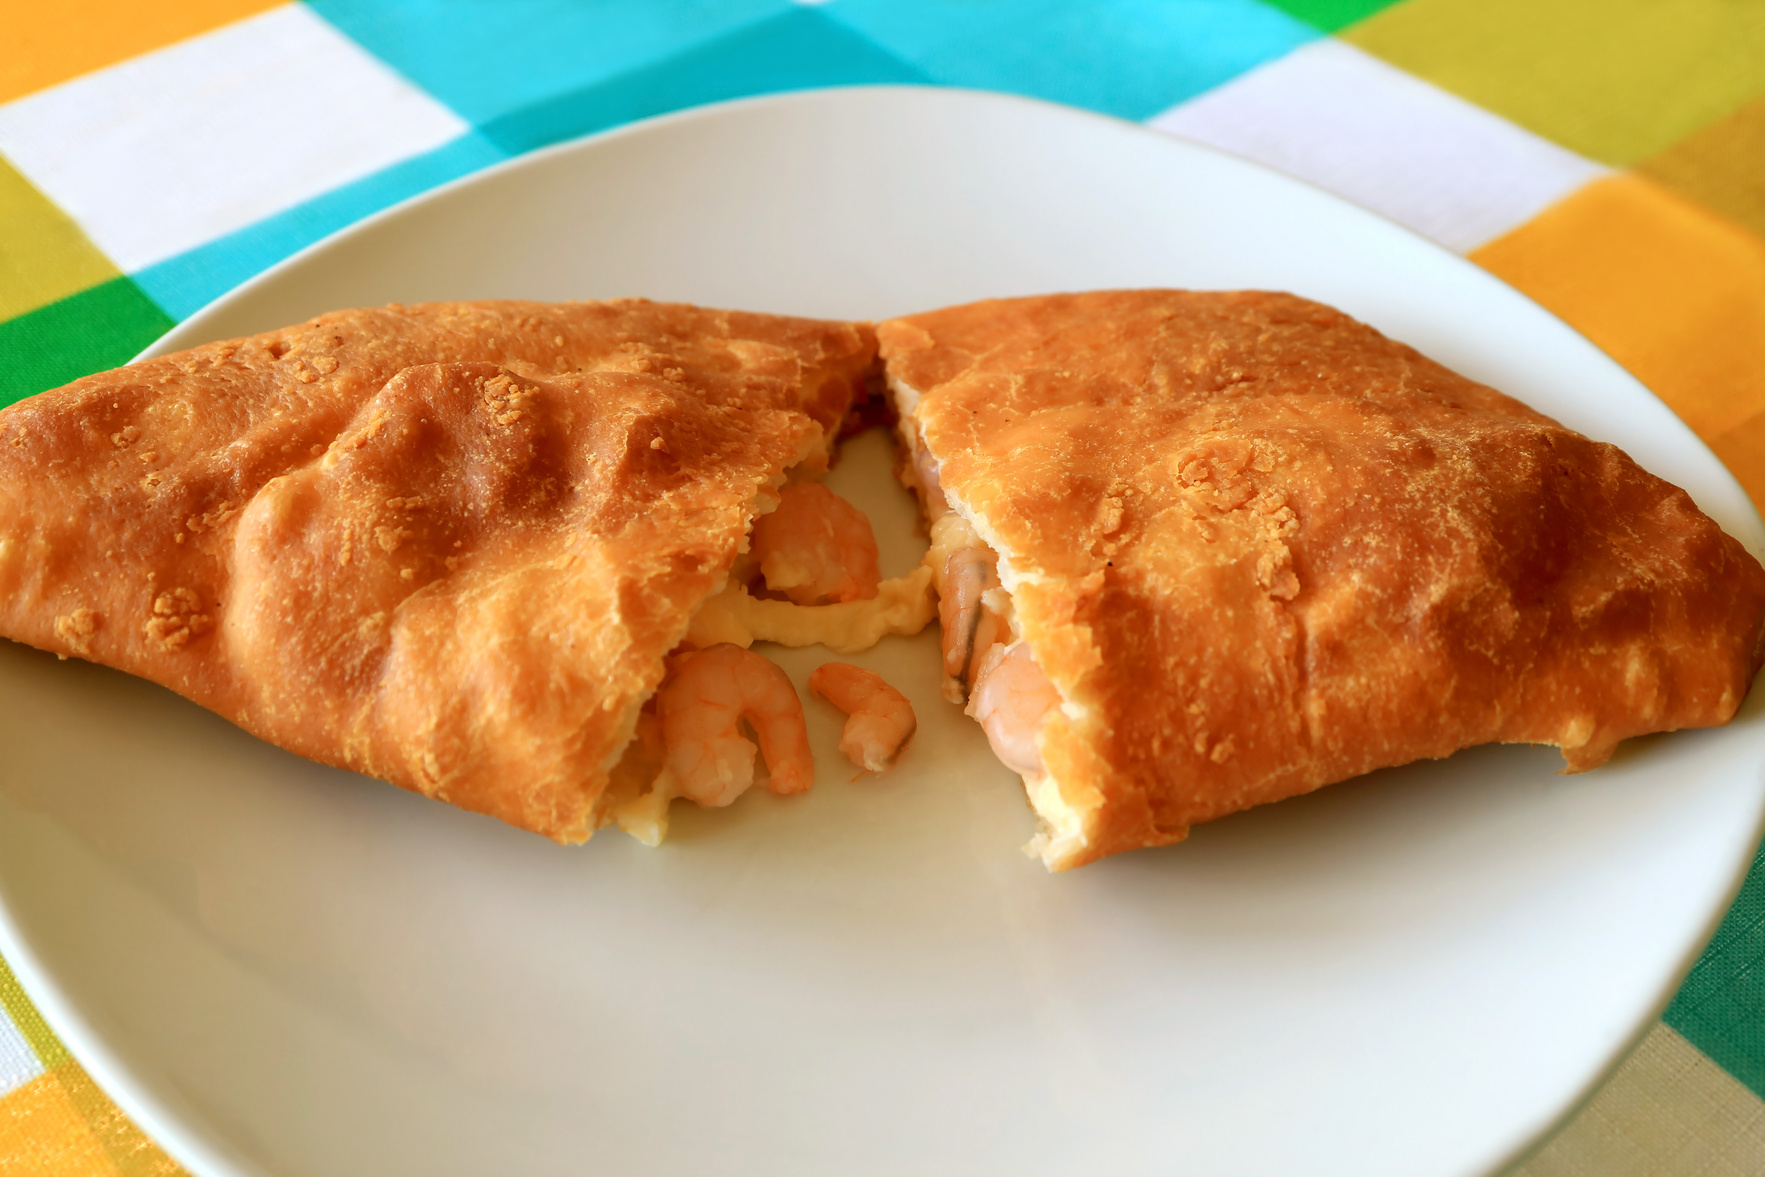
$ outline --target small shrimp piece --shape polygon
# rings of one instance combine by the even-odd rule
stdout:
[[[979,547],[965,547],[949,553],[939,596],[946,697],[957,703],[964,702],[967,688],[974,683],[976,669],[981,659],[1000,637],[999,618],[983,605],[984,593],[1000,585],[989,551]]]
[[[917,728],[916,717],[909,700],[875,673],[847,663],[831,662],[819,666],[808,678],[809,688],[848,715],[839,748],[848,759],[867,771],[880,772],[888,767]]]
[[[727,642],[704,648],[685,660],[659,693],[657,707],[664,749],[664,768],[672,793],[708,806],[728,806],[753,784],[756,745],[742,735],[738,724],[745,719],[753,728],[770,774],[770,790],[781,795],[810,789],[815,778],[802,704],[784,671],[762,656]]]
[[[996,757],[1011,770],[1027,776],[1040,775],[1042,767],[1038,738],[1049,711],[1061,702],[1058,691],[1039,667],[1027,643],[1018,642],[1008,646],[995,646],[981,664],[966,713],[980,722]]]
[[[871,524],[863,513],[820,483],[799,483],[784,487],[778,509],[755,520],[751,550],[768,588],[801,605],[875,598],[880,582],[879,555]]]
[[[950,512],[948,501],[942,490],[936,463],[931,456],[928,448],[921,444],[915,447],[913,458],[913,469],[917,481],[926,522],[928,525]]]

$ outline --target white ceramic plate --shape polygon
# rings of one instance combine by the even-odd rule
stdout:
[[[1017,850],[1033,830],[1017,786],[936,690],[931,633],[861,655],[912,695],[923,729],[896,773],[851,785],[830,710],[809,706],[822,781],[807,798],[750,795],[726,813],[681,813],[673,841],[652,851],[611,832],[572,850],[277,751],[158,687],[0,642],[0,946],[74,1054],[173,1155],[202,1175],[696,1174],[1481,1174],[1513,1157],[1587,1091],[1663,1004],[1738,883],[1760,824],[1765,737],[1756,699],[1732,728],[1637,741],[1602,771],[1564,779],[1550,750],[1495,747],[1359,780],[1197,830],[1188,843],[1051,877]],[[430,195],[334,238],[222,300],[161,342],[160,351],[383,300],[645,296],[822,316],[877,317],[987,296],[1117,286],[1274,287],[1324,299],[1632,454],[1676,483],[1757,552],[1765,533],[1736,483],[1666,409],[1590,344],[1490,276],[1381,219],[1267,171],[1136,127],[1018,99],[947,91],[872,89],[804,94],[691,112],[536,155]],[[872,443],[837,475],[876,517],[895,566],[913,560],[909,507]],[[799,683],[818,655],[778,655]]]

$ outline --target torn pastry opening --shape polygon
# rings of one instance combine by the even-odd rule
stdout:
[[[596,811],[596,828],[614,825],[652,846],[666,837],[670,804],[681,798],[714,808],[730,804],[756,784],[783,795],[808,790],[815,780],[801,699],[784,671],[751,648],[758,641],[793,647],[820,645],[839,655],[870,649],[886,636],[918,634],[936,613],[933,569],[923,562],[902,577],[881,577],[878,546],[869,517],[822,482],[837,454],[838,439],[830,429],[812,439],[794,464],[749,502],[750,528],[721,587],[699,605],[667,660],[661,683],[634,714],[629,741],[614,764]],[[871,672],[831,662],[811,677],[811,689],[850,714],[842,751],[868,772],[884,768],[915,728],[912,710],[901,695]]]
[[[1038,817],[1039,832],[1023,849],[1054,868],[1074,860],[1089,844],[1100,800],[1093,791],[1063,785],[1050,749],[1050,735],[1085,724],[1093,711],[1046,672],[1014,606],[1013,597],[1025,575],[981,515],[944,488],[939,479],[940,462],[922,434],[916,416],[921,393],[891,374],[886,382],[904,455],[899,476],[918,495],[932,541],[923,566],[932,575],[942,632],[943,694],[980,724],[997,759],[1023,779],[1028,802]]]

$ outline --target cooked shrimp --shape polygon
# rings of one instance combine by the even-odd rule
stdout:
[[[782,794],[807,790],[815,781],[802,704],[784,671],[760,655],[728,642],[702,649],[685,660],[658,694],[658,711],[664,748],[664,775],[670,792],[708,806],[727,806],[753,785],[756,746],[740,732],[739,721],[751,723],[770,774],[770,790]]]
[[[910,701],[875,673],[847,663],[829,662],[818,667],[809,677],[808,684],[811,690],[848,714],[840,745],[841,752],[856,765],[871,772],[880,772],[889,766],[916,729],[916,718]]]
[[[1018,642],[1008,646],[997,646],[986,655],[978,671],[967,713],[980,722],[995,754],[1009,769],[1024,775],[1036,775],[1043,771],[1038,741],[1047,713],[1061,701],[1058,691],[1039,667],[1027,643]]]
[[[915,447],[913,458],[913,468],[921,493],[921,503],[928,524],[949,513],[951,509],[942,490],[937,467],[928,450],[922,443]]]
[[[964,547],[952,552],[946,560],[939,601],[946,694],[954,702],[962,702],[968,686],[972,686],[980,660],[994,643],[1002,639],[1000,619],[983,602],[984,594],[1000,585],[991,554],[981,547]]]
[[[879,555],[871,524],[863,513],[820,483],[799,483],[784,488],[778,509],[755,520],[751,550],[769,590],[780,592],[797,605],[810,605],[826,601],[845,602],[876,597],[880,580]]]

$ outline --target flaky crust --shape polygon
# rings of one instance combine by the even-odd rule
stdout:
[[[851,325],[626,300],[606,303],[446,303],[337,312],[288,329],[198,348],[89,377],[0,411],[0,634],[59,654],[90,659],[152,679],[303,756],[357,770],[566,842],[588,837],[611,769],[696,606],[720,587],[749,525],[755,498],[839,422],[875,350],[869,329]]]
[[[1600,765],[1627,736],[1727,722],[1759,666],[1765,570],[1676,488],[1645,472],[1614,446],[1592,441],[1327,307],[1285,294],[1125,291],[986,302],[895,320],[877,328],[889,376],[923,394],[916,416],[945,488],[999,545],[1013,577],[1015,609],[1040,664],[1086,718],[1051,717],[1043,756],[1067,803],[1087,814],[1086,842],[1049,860],[1057,869],[1184,837],[1190,825],[1362,773],[1491,741],[1557,744],[1572,772]]]

